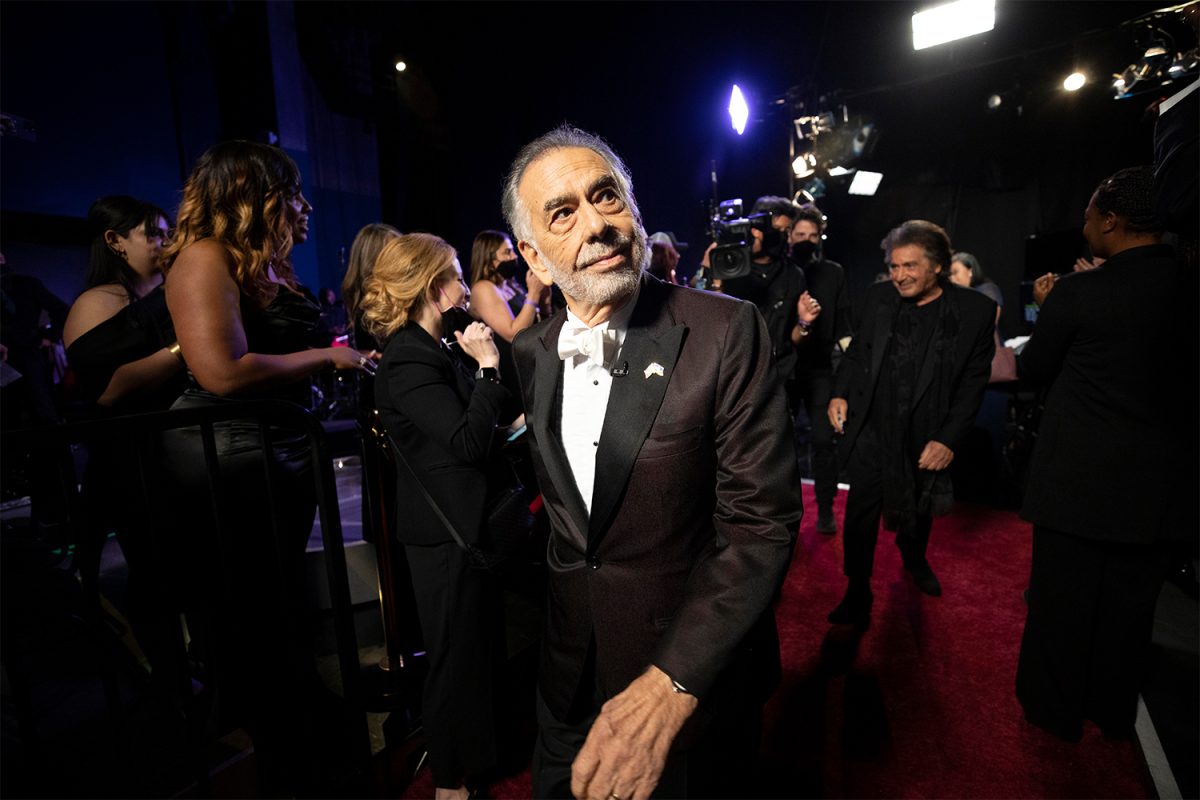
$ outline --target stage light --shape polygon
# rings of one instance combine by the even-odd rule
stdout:
[[[728,109],[730,116],[733,129],[741,136],[744,132],[749,114],[749,109],[742,92],[739,87],[735,84],[732,89],[730,97]]]
[[[1086,84],[1086,76],[1080,72],[1072,72],[1063,82],[1063,88],[1067,91],[1074,92]]]
[[[994,110],[1000,107],[1003,103],[1003,97],[999,94],[993,94],[988,97],[986,105],[989,110]]]
[[[913,13],[912,21],[913,50],[919,50],[992,30],[995,25],[995,0],[956,0],[958,1]]]
[[[816,157],[811,151],[800,155],[795,158],[792,163],[793,174],[797,178],[805,178],[814,174],[816,169]]]
[[[407,68],[407,64],[402,60],[397,60],[394,65],[396,72],[404,72]]]
[[[839,177],[851,174],[854,170],[846,168],[842,166],[835,166],[828,170],[828,177]]]
[[[854,176],[848,189],[848,193],[853,195],[868,196],[873,196],[876,192],[882,180],[883,174],[881,173],[859,170]]]

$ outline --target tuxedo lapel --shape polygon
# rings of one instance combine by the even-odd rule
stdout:
[[[542,460],[565,513],[565,521],[569,523],[568,538],[574,542],[581,553],[586,550],[588,516],[554,422],[554,415],[561,412],[555,402],[563,372],[563,362],[557,351],[558,337],[566,317],[565,313],[560,313],[546,328],[540,337],[535,359],[534,394],[532,405],[531,426],[538,443]],[[547,494],[547,487],[543,487],[543,495]]]
[[[608,525],[625,487],[637,456],[653,424],[673,375],[687,326],[674,324],[665,307],[666,297],[665,287],[653,281],[645,281],[617,361],[623,367],[627,365],[628,374],[613,380],[596,457],[595,479],[588,536],[589,549],[594,549]]]

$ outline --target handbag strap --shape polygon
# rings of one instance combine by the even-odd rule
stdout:
[[[425,488],[419,477],[408,462],[400,448],[394,440],[390,433],[387,433],[388,439],[394,451],[413,477],[422,495],[459,547],[465,550],[470,549],[466,543],[442,511],[437,503]]]

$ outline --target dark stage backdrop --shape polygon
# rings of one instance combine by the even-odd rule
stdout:
[[[453,242],[465,262],[477,230],[503,226],[498,200],[504,171],[520,145],[565,120],[605,135],[629,163],[648,230],[672,230],[690,244],[680,271],[690,273],[703,250],[711,167],[715,161],[721,198],[789,193],[788,137],[796,100],[814,112],[841,104],[876,123],[881,134],[867,166],[886,175],[877,197],[850,197],[834,186],[820,202],[831,219],[827,255],[846,264],[855,293],[882,268],[878,240],[901,219],[923,216],[948,226],[957,247],[975,252],[1006,293],[1005,335],[1021,331],[1018,297],[1027,236],[1078,228],[1089,191],[1105,174],[1150,158],[1150,125],[1141,118],[1153,95],[1114,102],[1106,78],[1140,53],[1132,32],[1118,25],[1156,7],[1154,3],[998,2],[995,31],[922,52],[911,51],[910,18],[915,2],[637,3],[283,2],[64,3],[6,2],[0,36],[0,100],[3,111],[33,121],[38,139],[0,138],[0,200],[5,248],[26,247],[16,271],[40,272],[72,298],[83,272],[60,253],[81,243],[53,235],[52,217],[82,217],[94,197],[123,190],[175,209],[182,177],[206,147],[222,138],[274,136],[299,161],[314,208],[312,237],[294,256],[299,275],[313,287],[340,283],[344,253],[361,224],[382,219],[405,231],[430,230]],[[744,88],[754,108],[744,137],[733,135],[725,109],[733,82]],[[1076,65],[1102,79],[1073,96],[1057,87]],[[998,112],[988,113],[986,98],[1002,91],[1011,101]],[[392,69],[397,56],[411,64],[403,75]]]

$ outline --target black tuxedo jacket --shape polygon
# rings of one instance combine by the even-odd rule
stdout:
[[[1049,386],[1021,515],[1038,524],[1091,539],[1147,543],[1164,538],[1195,538],[1196,442],[1195,376],[1197,352],[1195,275],[1180,268],[1169,247],[1158,245],[1124,250],[1096,269],[1068,275],[1059,280],[1040,311],[1037,324],[1018,361],[1021,379]],[[1185,505],[1191,523],[1177,515]]]
[[[460,534],[471,539],[481,526],[487,490],[486,466],[495,440],[494,433],[510,394],[502,385],[474,380],[444,347],[414,322],[399,329],[387,343],[375,379],[375,400],[386,430],[427,491]],[[412,475],[403,463],[397,463],[397,507],[400,511],[397,538],[407,544],[429,545],[453,541],[451,536],[414,483]]]
[[[916,432],[924,441],[935,440],[957,452],[964,435],[973,423],[987,386],[994,349],[995,302],[979,292],[945,283],[942,301],[957,304],[960,323],[952,351],[953,387],[950,392],[948,408],[939,410],[928,408],[928,391],[934,378],[934,359],[927,355],[918,374],[913,403],[913,420],[920,428]],[[838,446],[840,460],[847,461],[867,420],[871,415],[889,413],[890,409],[872,408],[872,402],[902,298],[890,281],[873,284],[867,289],[858,328],[836,374],[833,396],[846,399],[848,405],[844,436]]]
[[[593,691],[580,683],[594,636],[595,677],[604,698],[617,694],[653,663],[707,703],[740,691],[767,696],[779,659],[771,602],[788,564],[802,510],[791,423],[774,368],[766,326],[753,305],[727,297],[670,285],[645,276],[618,362],[628,366],[628,375],[614,378],[597,452],[592,514],[586,512],[561,443],[559,386],[564,371],[556,346],[565,311],[518,335],[513,345],[537,474],[552,524],[547,620],[539,687],[553,714],[564,719],[578,690]]]

